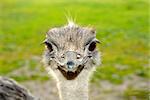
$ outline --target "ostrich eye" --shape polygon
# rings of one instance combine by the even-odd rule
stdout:
[[[51,44],[52,43],[44,42],[48,50],[51,52],[53,51],[53,48]]]
[[[96,42],[92,42],[89,46],[88,50],[90,51],[94,51],[96,47]]]

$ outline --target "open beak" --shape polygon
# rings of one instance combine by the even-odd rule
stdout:
[[[67,80],[72,80],[76,78],[84,68],[85,66],[85,65],[89,59],[89,57],[87,56],[82,59],[82,61],[77,61],[79,62],[75,61],[78,59],[74,60],[76,56],[77,53],[75,52],[69,51],[65,54],[67,55],[66,58],[66,63],[63,64],[59,63],[58,63],[57,67],[58,65],[58,69],[63,75]],[[57,62],[59,62],[58,60]]]
[[[67,80],[72,80],[76,78],[80,73],[83,69],[84,67],[84,65],[79,65],[75,71],[71,71],[71,70],[66,71],[63,66],[58,66],[59,71],[60,71]]]

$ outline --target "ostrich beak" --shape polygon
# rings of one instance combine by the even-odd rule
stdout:
[[[65,71],[62,67],[63,66],[58,66],[59,71],[60,71],[67,80],[72,80],[76,78],[80,73],[83,69],[85,67],[82,65],[80,65],[76,68],[78,69],[74,71],[70,70],[72,71],[67,70],[69,71]]]
[[[60,71],[67,80],[72,80],[76,78],[80,73],[83,69],[84,68],[84,64],[81,64],[79,60],[78,62],[77,56],[77,52],[69,51],[67,51],[64,55],[65,61],[64,65],[62,65],[58,66],[59,71]]]

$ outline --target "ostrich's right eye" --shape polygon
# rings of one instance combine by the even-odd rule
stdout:
[[[89,46],[88,50],[90,51],[94,51],[96,47],[96,42],[92,42]]]
[[[53,50],[52,44],[47,42],[44,42],[44,43],[49,51],[52,52]]]

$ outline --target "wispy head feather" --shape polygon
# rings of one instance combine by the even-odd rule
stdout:
[[[72,17],[70,13],[69,13],[66,15],[67,23],[68,21],[67,26],[70,27],[74,27],[79,25],[75,24],[75,18]]]

